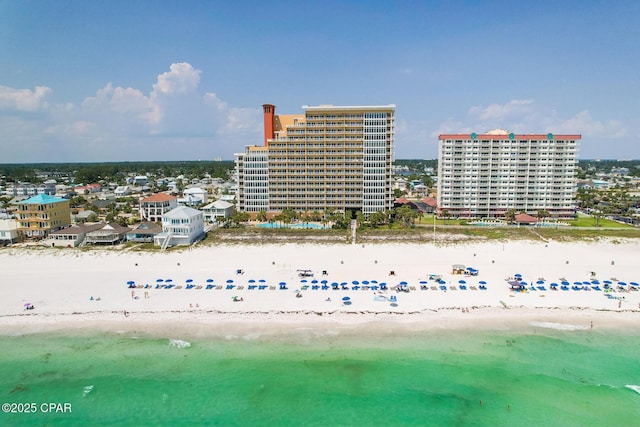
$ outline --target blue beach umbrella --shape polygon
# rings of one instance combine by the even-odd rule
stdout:
[[[369,283],[369,281],[365,280],[364,279],[361,283],[364,285],[368,285]]]
[[[356,285],[360,283],[356,280],[355,280],[351,282],[353,283],[351,284]]]
[[[328,280],[324,279],[319,283],[323,284],[327,284],[328,282]]]
[[[264,283],[267,281],[264,279],[259,279],[258,282],[260,283]]]
[[[466,281],[464,280],[459,280],[458,283],[461,284],[466,284]]]
[[[165,279],[165,282],[170,283],[172,282],[172,279]]]
[[[156,279],[156,282],[159,283],[165,281],[162,279]]]
[[[136,282],[132,281],[128,281],[127,284],[130,285],[134,284]]]
[[[627,284],[628,283],[624,282],[619,281],[618,284],[620,286],[626,286]]]
[[[613,283],[611,282],[613,281],[608,280],[604,280],[603,283],[608,285]]]
[[[406,281],[402,281],[398,284],[403,285],[407,285],[407,282]]]
[[[229,279],[225,282],[228,283],[233,283],[233,280],[231,279]]]
[[[192,283],[193,281],[193,279],[186,279],[186,281],[184,282],[188,283]]]
[[[565,280],[566,281],[562,281],[561,284],[566,286],[570,284],[570,282],[569,282]]]
[[[346,296],[341,299],[344,301],[349,301],[350,299],[350,297]]]
[[[300,280],[301,283],[307,283],[307,280],[305,279]]]
[[[207,283],[211,283],[215,281],[214,280],[210,278],[206,280]]]
[[[249,282],[247,283],[253,283],[257,282],[253,279],[251,279],[247,281]]]
[[[535,283],[537,284],[541,284],[539,285],[546,283],[544,281],[540,280]]]
[[[478,283],[482,285],[486,285],[488,283],[485,281],[479,281]]]

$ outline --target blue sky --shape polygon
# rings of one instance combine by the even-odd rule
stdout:
[[[640,127],[640,2],[634,1],[437,1],[244,1],[240,2],[96,1],[60,1],[0,0],[0,162],[45,162],[230,159],[246,145],[262,143],[261,104],[273,103],[280,114],[300,114],[302,105],[396,105],[396,158],[437,158],[437,134],[484,131],[499,128],[518,133],[582,133],[579,158],[640,158],[640,145],[636,136]]]

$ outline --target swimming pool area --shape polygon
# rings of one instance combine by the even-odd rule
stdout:
[[[260,228],[279,229],[285,228],[300,229],[327,229],[331,227],[320,224],[309,222],[296,223],[292,224],[286,224],[275,222],[270,223],[261,223],[256,226]]]

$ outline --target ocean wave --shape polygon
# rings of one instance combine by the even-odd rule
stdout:
[[[85,397],[92,391],[94,387],[93,385],[89,385],[89,386],[84,387],[83,393],[83,397]]]
[[[634,391],[639,394],[640,394],[640,386],[636,385],[625,385],[625,387],[630,389]]]
[[[548,322],[530,322],[529,324],[532,326],[550,329],[570,331],[579,330],[585,330],[590,328],[590,326],[558,323]]]
[[[170,339],[169,341],[169,345],[180,349],[187,348],[191,346],[191,344],[190,342],[177,339]]]

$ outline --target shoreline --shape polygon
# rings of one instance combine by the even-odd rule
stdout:
[[[545,331],[616,333],[621,334],[640,334],[636,325],[640,317],[640,310],[615,311],[577,307],[568,308],[564,307],[514,307],[507,309],[495,307],[477,307],[462,316],[459,308],[429,309],[416,313],[354,311],[350,312],[285,312],[281,311],[263,312],[229,312],[185,311],[131,312],[127,318],[118,312],[99,312],[49,315],[13,315],[0,317],[0,336],[17,336],[37,334],[58,334],[66,336],[84,336],[98,333],[141,334],[149,338],[223,339],[243,339],[247,337],[269,339],[279,339],[294,335],[300,331],[311,331],[318,336],[358,336],[364,339],[395,335],[409,335],[426,333],[487,332],[538,333]]]

